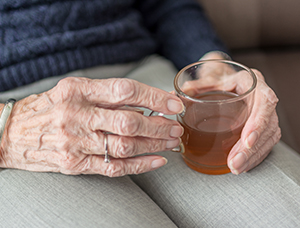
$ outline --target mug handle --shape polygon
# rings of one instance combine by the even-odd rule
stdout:
[[[184,146],[182,142],[181,141],[180,145],[170,150],[173,152],[182,153],[184,152]],[[165,115],[162,113],[157,112],[153,111],[148,115],[151,116],[161,116],[161,117]]]
[[[184,150],[184,146],[182,142],[181,142],[179,146],[172,149],[171,150],[172,152],[183,153],[185,149]]]

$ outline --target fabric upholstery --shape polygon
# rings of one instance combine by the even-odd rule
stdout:
[[[261,71],[265,77],[267,82],[273,89],[276,93],[279,99],[278,110],[280,124],[282,131],[282,140],[298,152],[300,152],[300,120],[299,116],[300,110],[299,106],[300,94],[298,90],[300,83],[300,67],[299,63],[300,57],[300,16],[299,11],[300,5],[300,1],[296,0],[287,0],[283,2],[279,0],[265,0],[263,1],[257,0],[197,0],[203,3],[204,9],[211,20],[218,34],[225,42],[230,49],[233,59],[246,65],[257,69]]]

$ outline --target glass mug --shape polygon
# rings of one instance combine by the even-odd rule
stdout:
[[[256,76],[251,69],[241,64],[227,60],[203,60],[189,65],[180,70],[175,77],[174,82],[175,93],[182,101],[185,107],[184,111],[176,116],[177,120],[184,129],[184,133],[181,138],[181,143],[180,147],[173,149],[174,152],[180,152],[186,164],[192,169],[202,173],[214,175],[229,173],[230,171],[227,165],[227,157],[232,148],[240,138],[242,130],[251,112],[253,106],[255,89],[257,82]]]

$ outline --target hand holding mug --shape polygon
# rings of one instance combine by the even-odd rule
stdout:
[[[15,168],[43,172],[60,172],[66,174],[101,174],[109,176],[122,176],[128,174],[137,174],[153,170],[166,164],[166,160],[159,155],[135,156],[145,153],[151,153],[176,147],[180,142],[179,138],[183,132],[182,128],[177,121],[156,117],[147,117],[123,107],[126,106],[138,106],[169,114],[175,114],[183,111],[183,105],[179,98],[166,92],[129,79],[118,79],[92,80],[85,78],[67,78],[60,81],[56,87],[42,94],[30,96],[17,102],[14,107],[10,118],[7,123],[1,146],[1,152],[0,167],[9,168]],[[107,140],[108,153],[111,159],[110,163],[104,163],[105,140]]]
[[[232,173],[237,174],[248,171],[262,162],[270,152],[275,144],[281,139],[281,130],[278,123],[278,116],[276,112],[276,106],[278,102],[278,98],[272,89],[267,85],[263,76],[259,71],[253,69],[253,71],[257,77],[257,87],[252,111],[246,123],[242,132],[241,138],[232,149],[228,157],[228,164]]]
[[[263,160],[280,137],[280,129],[278,126],[278,118],[275,110],[277,99],[274,93],[265,83],[261,74],[255,70],[253,71],[242,65],[231,61],[221,60],[208,60],[192,64],[186,67],[179,72],[175,78],[174,84],[177,95],[182,99],[186,109],[185,113],[177,116],[178,120],[185,127],[185,132],[182,138],[184,146],[184,150],[182,154],[185,161],[190,167],[198,171],[210,174],[222,174],[230,171],[236,174],[251,169]],[[258,77],[257,81],[254,71]]]

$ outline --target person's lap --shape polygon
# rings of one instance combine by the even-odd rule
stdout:
[[[135,184],[131,181],[129,177],[111,178],[98,175],[88,175],[70,176],[54,173],[37,173],[18,170],[11,170],[7,169],[0,172],[0,194],[1,198],[0,203],[1,222],[0,227],[139,227],[142,223],[144,227],[154,228],[158,223],[165,227],[176,227],[173,223],[157,205]]]
[[[180,154],[169,152],[160,152],[170,160],[167,165],[153,172],[129,177],[111,178],[95,175],[66,176],[61,174],[47,173],[35,173],[9,169],[1,170],[0,175],[0,192],[1,198],[0,203],[1,221],[9,226],[52,226],[63,227],[78,226],[93,227],[97,226],[112,227],[174,227],[174,223],[179,227],[203,227],[207,226],[220,227],[257,227],[261,226],[284,227],[292,226],[295,222],[299,223],[300,181],[300,157],[295,154],[282,144],[279,144],[265,161],[256,168],[248,173],[237,176],[230,174],[218,176],[211,176],[198,173],[188,168],[181,158]],[[137,65],[135,64],[122,70],[128,77],[168,91],[172,90],[172,80],[176,73],[174,66],[164,59],[157,56],[152,56]],[[76,76],[83,76],[90,73],[87,71],[79,71]],[[91,72],[101,75],[103,68],[95,69]],[[115,71],[115,76],[119,76]]]
[[[297,227],[300,223],[300,182],[299,169],[300,159],[299,155],[292,151],[283,143],[279,143],[264,162],[254,169],[238,176],[231,174],[213,176],[199,173],[190,169],[184,162],[179,154],[172,152],[159,153],[169,159],[167,165],[156,171],[131,177],[135,183],[139,185],[163,210],[174,222],[179,227]]]

